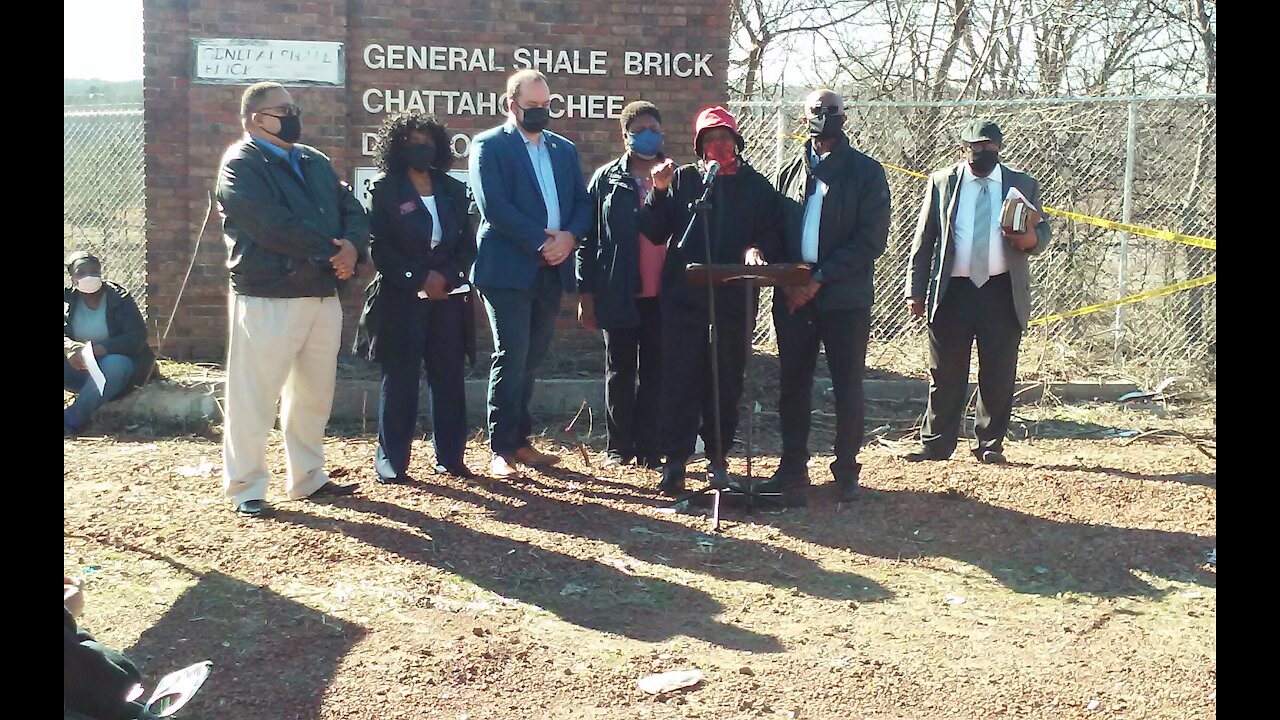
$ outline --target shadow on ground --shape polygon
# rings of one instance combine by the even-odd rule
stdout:
[[[319,716],[325,689],[333,678],[342,659],[365,634],[364,629],[254,585],[213,571],[200,575],[196,584],[185,591],[156,624],[145,631],[133,646],[123,651],[143,668],[148,694],[165,674],[205,659],[213,661],[212,675],[191,702],[179,712],[183,720],[211,720],[229,718],[307,719]],[[243,692],[243,686],[271,688],[268,693]],[[270,673],[271,683],[261,683],[263,673]]]
[[[803,513],[785,513],[774,525],[791,536],[822,545],[882,558],[947,557],[982,568],[1015,592],[1043,595],[1071,592],[1104,597],[1161,597],[1170,591],[1159,589],[1134,572],[1141,571],[1162,578],[1215,588],[1217,576],[1201,568],[1205,556],[1216,544],[1216,537],[1184,532],[1126,528],[1045,518],[983,502],[957,492],[890,491],[862,488],[860,499],[837,510],[832,486],[824,485],[810,491],[824,500]]]
[[[276,509],[273,520],[352,537],[405,559],[456,574],[485,590],[544,609],[567,622],[585,628],[652,642],[661,641],[679,635],[689,635],[726,648],[756,652],[780,652],[783,648],[777,639],[715,620],[726,608],[704,591],[661,579],[632,575],[596,559],[579,558],[439,520],[409,509],[361,497],[341,500],[346,507],[426,530],[433,540],[428,544],[414,534],[381,524],[326,518],[295,510]]]

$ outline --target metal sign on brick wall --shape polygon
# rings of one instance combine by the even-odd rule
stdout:
[[[345,82],[344,42],[228,38],[224,39],[195,38],[192,42],[192,82],[208,84],[247,84],[267,79],[287,85],[343,87]]]

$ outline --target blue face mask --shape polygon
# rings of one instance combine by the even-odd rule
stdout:
[[[650,159],[656,156],[662,147],[663,137],[661,133],[652,129],[645,129],[638,132],[629,133],[629,145],[632,151],[644,159]]]

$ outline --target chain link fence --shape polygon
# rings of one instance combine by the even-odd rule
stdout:
[[[932,103],[848,102],[846,129],[854,146],[885,164],[894,204],[888,248],[876,265],[876,292],[868,367],[918,378],[927,374],[928,357],[922,322],[911,317],[901,299],[910,247],[926,182],[917,176],[960,161],[958,131],[966,119],[979,116],[996,119],[1006,138],[1001,160],[1039,180],[1043,205],[1081,215],[1185,235],[1216,238],[1216,101],[1213,95],[1165,98],[1115,98]],[[1216,379],[1216,284],[1210,284],[1034,326],[1024,335],[1018,376],[1023,380],[1127,379],[1148,386],[1174,374],[1205,384]],[[1053,243],[1032,262],[1033,319],[1114,301],[1216,273],[1215,250],[1108,229],[1087,221],[1051,216]],[[806,127],[799,102],[730,103],[747,142],[746,155],[757,169],[770,175],[804,143]],[[767,297],[763,297],[756,346],[767,353],[774,348]]]
[[[847,129],[854,146],[885,163],[893,199],[893,218],[887,252],[878,260],[869,367],[887,372],[921,378],[929,367],[922,323],[908,315],[901,299],[907,259],[925,182],[909,173],[925,174],[959,160],[958,131],[965,119],[979,115],[997,120],[1006,136],[1003,160],[1040,180],[1043,205],[1085,216],[1193,236],[1216,238],[1216,100],[1212,95],[1168,98],[1107,98],[1072,100],[975,101],[955,103],[849,102]],[[1029,380],[1128,379],[1148,386],[1174,374],[1212,384],[1216,370],[1216,283],[1034,326],[1023,339],[1019,377]],[[141,105],[64,108],[64,253],[84,248],[102,256],[108,277],[130,289],[146,312],[143,170],[143,123]],[[1033,319],[1133,296],[1216,274],[1215,250],[1103,228],[1089,222],[1050,216],[1055,240],[1033,263]],[[730,103],[747,142],[746,156],[761,171],[770,175],[803,144],[805,128],[800,103]],[[768,289],[762,300],[756,347],[769,353],[774,347]]]
[[[78,249],[87,250],[102,258],[105,277],[121,284],[133,294],[145,315],[146,311],[146,252],[144,226],[144,155],[143,116],[141,104],[112,106],[64,107],[64,255]],[[62,277],[64,284],[67,280],[65,270]]]

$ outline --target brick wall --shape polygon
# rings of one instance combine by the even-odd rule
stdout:
[[[635,99],[649,99],[662,109],[668,152],[680,163],[691,159],[692,119],[699,107],[725,101],[729,23],[727,3],[654,0],[644,3],[619,3],[608,0],[431,0],[326,0],[274,3],[239,0],[144,0],[147,259],[149,325],[162,329],[167,325],[209,202],[218,160],[225,147],[239,136],[238,103],[244,86],[198,84],[190,81],[192,38],[258,38],[344,42],[347,70],[344,88],[290,87],[291,95],[305,108],[303,140],[331,156],[341,176],[351,180],[354,168],[373,164],[363,153],[363,134],[374,132],[385,117],[385,91],[411,93],[432,91],[503,94],[517,49],[578,53],[577,67],[590,68],[591,51],[607,53],[603,75],[547,71],[551,92],[572,96],[618,96],[614,110]],[[171,357],[218,361],[225,353],[227,276],[220,220],[214,207],[196,255],[196,261],[162,353]],[[586,176],[622,151],[617,118],[568,117],[553,118],[550,128],[577,143]],[[434,46],[466,48],[468,65],[478,47],[487,67],[490,48],[497,69],[453,70],[369,68],[412,58],[388,46],[418,48]],[[710,76],[624,74],[626,52],[710,54]],[[454,133],[469,136],[505,121],[501,115],[448,112],[448,97],[438,96],[435,112]],[[346,345],[353,334],[362,289],[373,273],[368,268],[345,289]],[[599,343],[584,334],[561,333],[572,345]],[[569,329],[571,298],[567,298],[561,326]],[[369,101],[376,112],[366,109],[366,90],[380,91]],[[695,66],[686,58],[677,66],[686,72]],[[607,113],[608,103],[598,101],[594,107]],[[434,57],[448,66],[448,53]],[[457,149],[464,150],[468,139],[459,139]],[[569,108],[557,101],[552,112]]]

